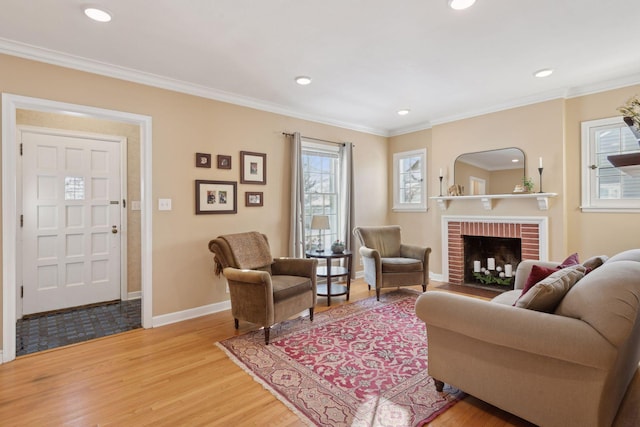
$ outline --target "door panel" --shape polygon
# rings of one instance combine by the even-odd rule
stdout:
[[[23,208],[24,223],[22,230],[23,246],[23,315],[118,299],[120,298],[120,199],[120,145],[118,141],[97,139],[69,134],[23,129],[20,133],[23,150],[22,162]]]

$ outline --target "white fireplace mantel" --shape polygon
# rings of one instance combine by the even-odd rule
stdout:
[[[493,209],[494,200],[501,199],[534,199],[537,201],[539,210],[549,210],[549,199],[557,196],[557,193],[526,193],[524,194],[508,194],[486,195],[453,196],[441,196],[429,197],[438,203],[439,208],[443,211],[447,210],[449,203],[455,200],[480,200],[484,209],[489,210]]]

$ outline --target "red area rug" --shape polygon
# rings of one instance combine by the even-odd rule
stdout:
[[[216,343],[233,360],[310,425],[327,426],[410,426],[426,424],[465,396],[461,391],[446,386],[443,393],[436,392],[432,378],[427,375],[427,342],[424,322],[417,318],[414,311],[415,301],[419,293],[411,290],[401,290],[382,294],[380,303],[373,297],[350,304],[337,306],[315,315],[313,323],[306,317],[284,322],[272,328],[270,345],[266,346],[262,329]]]

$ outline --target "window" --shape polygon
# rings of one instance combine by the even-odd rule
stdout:
[[[426,211],[426,149],[403,152],[394,154],[393,158],[394,166],[393,165],[394,182],[393,209],[399,211]]]
[[[619,211],[640,210],[640,177],[632,177],[613,167],[607,159],[607,155],[628,153],[640,150],[638,142],[621,117],[582,122],[582,210],[586,212],[607,210],[612,211]]]
[[[321,235],[324,249],[330,248],[332,242],[338,239],[341,218],[339,202],[340,176],[340,155],[339,146],[334,144],[321,144],[302,140],[302,163],[304,187],[304,221],[306,241],[304,250],[310,250],[316,247]],[[313,215],[328,215],[330,230],[310,230]]]

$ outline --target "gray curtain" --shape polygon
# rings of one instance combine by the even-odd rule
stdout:
[[[349,250],[354,250],[353,242],[354,238],[352,231],[355,225],[355,213],[353,167],[353,144],[349,142],[343,144],[340,151],[341,171],[340,169],[341,177],[340,181],[341,183],[340,196],[341,210],[344,214],[341,222],[342,226],[340,232],[345,243],[345,247]],[[355,266],[352,266],[352,278],[355,278]]]
[[[289,242],[289,256],[296,258],[304,258],[304,245],[305,239],[304,216],[304,192],[302,162],[302,146],[300,132],[296,132],[292,135],[286,137],[291,138],[291,208]]]

